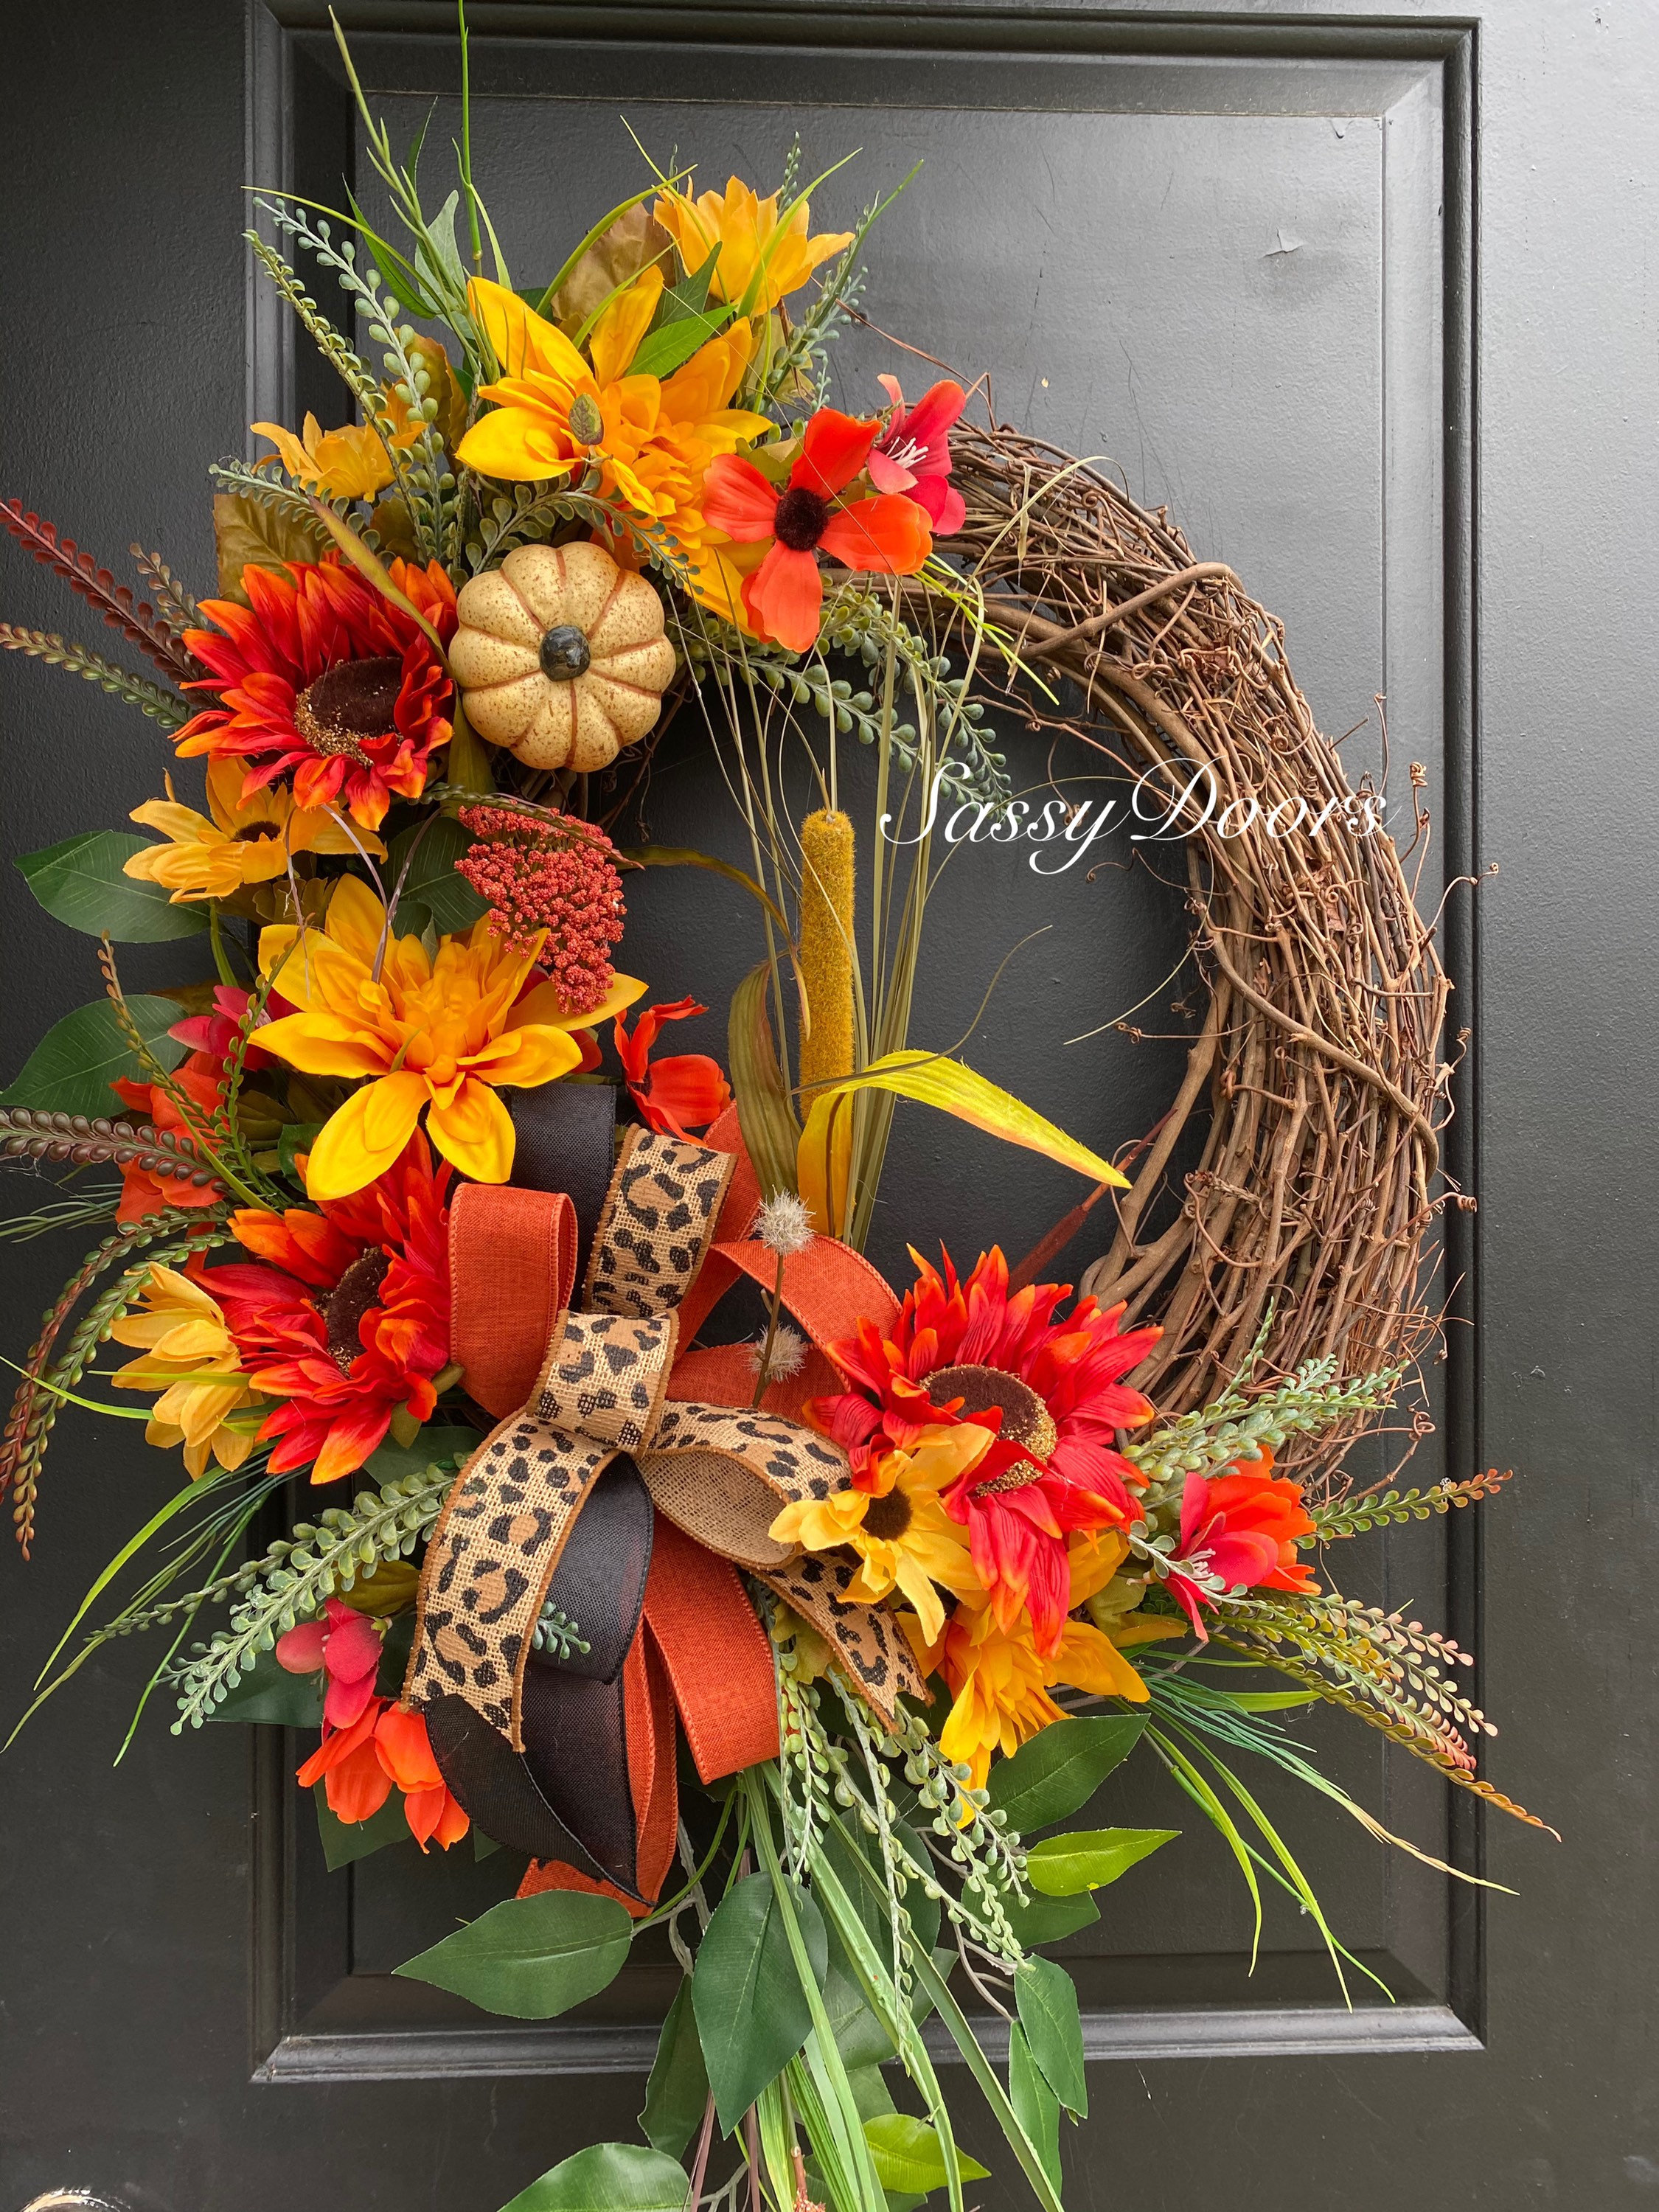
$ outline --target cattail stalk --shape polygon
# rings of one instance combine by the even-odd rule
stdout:
[[[813,1103],[813,1086],[850,1075],[854,1069],[854,914],[855,839],[853,821],[842,812],[820,811],[809,815],[802,824],[799,962],[811,1023],[799,1040],[803,1118]]]

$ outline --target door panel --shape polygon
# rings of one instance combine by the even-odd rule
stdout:
[[[1102,453],[1139,498],[1182,516],[1200,558],[1227,558],[1286,620],[1292,655],[1325,727],[1353,730],[1354,773],[1382,767],[1376,695],[1390,696],[1394,742],[1425,764],[1438,815],[1449,674],[1443,631],[1443,64],[1356,57],[1344,64],[938,56],[864,70],[842,59],[749,52],[734,100],[730,57],[689,50],[643,56],[562,43],[476,49],[475,158],[519,283],[545,282],[570,240],[641,182],[635,131],[660,166],[696,154],[703,185],[777,175],[798,133],[807,178],[856,147],[859,157],[814,199],[821,228],[921,168],[874,234],[862,326],[837,343],[831,399],[869,406],[881,368],[932,374],[878,334],[892,331],[990,385],[992,404],[1074,453]],[[1182,1844],[1102,1898],[1102,1921],[1068,1945],[1097,2050],[1455,2045],[1471,2039],[1449,1999],[1456,1972],[1445,1879],[1382,1851],[1353,1850],[1343,1816],[1262,1777],[1265,1797],[1296,1831],[1322,1904],[1397,2002],[1358,1982],[1350,2015],[1310,1919],[1273,1897],[1261,1964],[1249,1975],[1250,1908],[1224,1846],[1149,1762],[1114,1777],[1093,1817],[1181,1827]],[[962,847],[930,913],[928,1046],[966,1030],[997,962],[1030,932],[1043,932],[973,1035],[972,1062],[1108,1151],[1152,1123],[1176,1088],[1184,1053],[1182,944],[1178,848],[1135,849],[1123,833],[1064,876],[1036,874],[1018,853]],[[349,1960],[264,2063],[272,2073],[495,2068],[504,2051],[547,2065],[647,2063],[672,1967],[665,1942],[583,2012],[527,2033],[386,1974],[477,1896],[505,1893],[501,1869],[429,1868],[400,1848],[352,1869]],[[872,1255],[902,1280],[905,1240],[1023,1248],[1071,1202],[1063,1173],[915,1113],[899,1120]],[[738,894],[659,874],[633,885],[629,957],[661,996],[693,990],[718,1009],[757,952]],[[646,808],[654,833],[743,862],[742,839],[695,715],[658,751]],[[1330,1714],[1307,1728],[1330,1772],[1441,1851],[1449,1820],[1438,1781]],[[447,52],[381,39],[358,57],[395,143],[445,144],[459,132]],[[1393,1599],[1446,1585],[1445,1532],[1437,1524],[1382,1555],[1375,1595]],[[280,1909],[285,1923],[318,1923],[327,1880],[305,1839]],[[1052,764],[1057,787],[1074,800],[1099,792],[1099,764],[1078,749]],[[1003,733],[1018,785],[1042,784],[1046,756],[1015,726]],[[356,139],[356,187],[372,221],[394,222]],[[1065,1042],[1143,1003],[1144,1042],[1113,1033]],[[314,109],[327,106],[327,47],[313,41]],[[842,775],[865,787],[869,764],[855,753]],[[1417,1464],[1444,1464],[1439,1437]]]
[[[1319,721],[1380,774],[1379,692],[1395,758],[1425,763],[1435,823],[1424,890],[1498,856],[1504,878],[1449,910],[1459,1022],[1479,1019],[1480,1054],[1461,1073],[1455,1171],[1482,1191],[1480,1223],[1457,1217],[1443,1271],[1460,1310],[1415,1474],[1515,1462],[1525,1480],[1475,1528],[1410,1530],[1361,1593],[1440,1619],[1481,1656],[1484,1701],[1506,1721],[1492,1777],[1568,1827],[1565,1849],[1506,1826],[1488,1835],[1423,1771],[1348,1727],[1310,1726],[1322,1762],[1395,1827],[1523,1890],[1480,1904],[1304,1802],[1280,1800],[1332,1917],[1401,1999],[1340,2007],[1304,1922],[1275,1913],[1256,1977],[1225,1854],[1137,1766],[1113,1778],[1101,1814],[1187,1827],[1183,1841],[1121,1887],[1078,1951],[1091,2051],[1094,2117],[1066,2145],[1070,2204],[1621,2207],[1659,2181],[1652,2097],[1651,1914],[1636,1844],[1652,1816],[1652,1659],[1630,1625],[1650,1581],[1653,1264],[1652,1182],[1634,1147],[1652,1100],[1652,753],[1653,638],[1625,616],[1655,528],[1650,346],[1640,289],[1659,30],[1636,12],[1513,0],[1444,18],[1425,7],[1138,9],[551,8],[479,3],[472,9],[478,167],[525,278],[638,177],[623,114],[653,149],[763,177],[799,130],[809,167],[864,149],[816,202],[821,228],[925,161],[872,243],[869,321],[992,381],[996,408],[1081,453],[1102,453],[1278,613]],[[330,1878],[276,1733],[213,1727],[179,1742],[153,1717],[111,1771],[149,1654],[114,1646],[6,1754],[0,2208],[71,2182],[159,2212],[354,2203],[487,2212],[580,2142],[629,2132],[672,1968],[641,1961],[586,2014],[543,2027],[492,2022],[387,1970],[513,1885],[507,1855],[428,1863],[403,1845]],[[140,534],[198,580],[212,573],[202,470],[257,417],[343,404],[245,267],[233,211],[248,177],[336,198],[355,140],[320,6],[184,0],[161,12],[90,0],[70,18],[16,10],[8,58],[27,94],[8,143],[7,335],[6,483],[108,558]],[[1139,1025],[1172,1030],[1180,898],[1116,839],[1098,869],[1044,882],[1013,855],[962,848],[935,908],[937,1038],[966,1028],[997,961],[1036,927],[967,1049],[975,1066],[1030,1095],[1030,1035],[1053,1048],[1035,1103],[1103,1149],[1145,1128],[1172,1091],[1178,1042],[1067,1038],[1154,994]],[[151,796],[167,756],[102,699],[7,665],[4,835],[27,852]],[[46,1482],[38,1559],[7,1567],[6,1683],[26,1682],[155,1478],[143,1452],[67,1418]],[[1030,1239],[1076,1196],[1059,1171],[1006,1159],[902,1118],[890,1171],[906,1223],[963,1247]],[[747,917],[702,880],[654,876],[635,896],[629,954],[664,997],[696,987],[716,1010],[744,965]],[[370,92],[405,133],[438,94],[432,161],[453,118],[449,9],[402,0],[343,10]],[[13,882],[5,906],[4,1029],[16,1041],[92,994],[89,963]],[[695,732],[665,744],[649,799],[658,833],[720,850],[731,834]],[[73,1258],[48,1243],[7,1254],[3,1345],[15,1345]],[[835,397],[867,405],[891,351],[866,329],[842,337]],[[52,580],[9,560],[5,615],[74,631]],[[122,972],[138,988],[177,971],[171,948],[131,948]],[[896,1221],[874,1254],[897,1272]]]

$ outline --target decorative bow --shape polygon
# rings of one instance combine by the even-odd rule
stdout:
[[[459,1474],[428,1546],[404,1699],[425,1711],[434,1754],[449,1787],[487,1834],[556,1864],[544,1883],[606,1884],[634,1900],[655,1899],[676,1844],[675,1711],[705,1783],[775,1754],[779,1745],[770,1644],[735,1569],[750,1572],[819,1631],[873,1710],[890,1723],[899,1693],[923,1694],[916,1664],[893,1617],[847,1596],[856,1567],[776,1541],[768,1533],[781,1508],[845,1489],[850,1471],[839,1447],[774,1407],[783,1395],[793,1410],[818,1384],[810,1373],[751,1410],[753,1374],[744,1346],[678,1350],[740,1274],[775,1285],[776,1257],[745,1237],[759,1195],[732,1115],[701,1145],[630,1129],[592,1226],[579,1308],[570,1304],[600,1158],[611,1157],[611,1091],[557,1086],[556,1128],[538,1127],[520,1168],[562,1182],[559,1190],[465,1185],[451,1208],[452,1344],[472,1395],[501,1419]],[[818,1345],[854,1333],[858,1316],[895,1311],[892,1292],[866,1261],[833,1239],[784,1262],[783,1301]]]

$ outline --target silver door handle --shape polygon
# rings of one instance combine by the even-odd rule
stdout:
[[[50,2191],[33,2199],[20,2212],[130,2212],[130,2209],[117,2201],[83,2189],[64,2189]]]

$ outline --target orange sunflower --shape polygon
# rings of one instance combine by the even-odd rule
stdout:
[[[1152,1419],[1151,1401],[1121,1381],[1158,1341],[1157,1328],[1121,1333],[1121,1306],[1104,1313],[1088,1297],[1061,1320],[1055,1312],[1070,1287],[1049,1283],[1011,1292],[1005,1255],[994,1248],[963,1280],[944,1253],[942,1274],[913,1252],[920,1273],[889,1337],[865,1321],[856,1338],[829,1347],[851,1388],[811,1403],[810,1418],[849,1453],[854,1486],[867,1487],[887,1449],[908,1446],[923,1427],[945,1420],[972,1421],[998,1431],[998,1443],[945,1493],[945,1510],[968,1528],[976,1568],[1005,1630],[1029,1609],[1040,1654],[1056,1650],[1066,1614],[1066,1537],[1127,1523],[1136,1512],[1131,1493],[1144,1480],[1116,1447],[1116,1431]]]
[[[242,573],[248,607],[222,599],[203,603],[216,628],[187,631],[185,643],[210,676],[186,687],[213,697],[176,735],[179,755],[233,757],[245,763],[244,798],[291,775],[295,804],[310,811],[343,805],[366,830],[378,830],[393,797],[416,798],[426,784],[431,753],[449,740],[451,682],[441,656],[417,623],[331,555],[317,563],[292,562],[283,574],[250,564]],[[440,565],[392,562],[392,580],[447,643],[457,625],[454,589]]]
[[[230,1220],[238,1241],[263,1264],[236,1263],[212,1267],[204,1279],[227,1313],[248,1378],[264,1395],[278,1401],[258,1434],[273,1446],[269,1464],[275,1474],[310,1466],[314,1483],[356,1472],[381,1443],[400,1407],[423,1422],[436,1408],[434,1381],[449,1359],[448,1165],[434,1168],[425,1139],[417,1133],[393,1167],[354,1196],[315,1208],[241,1209]]]

